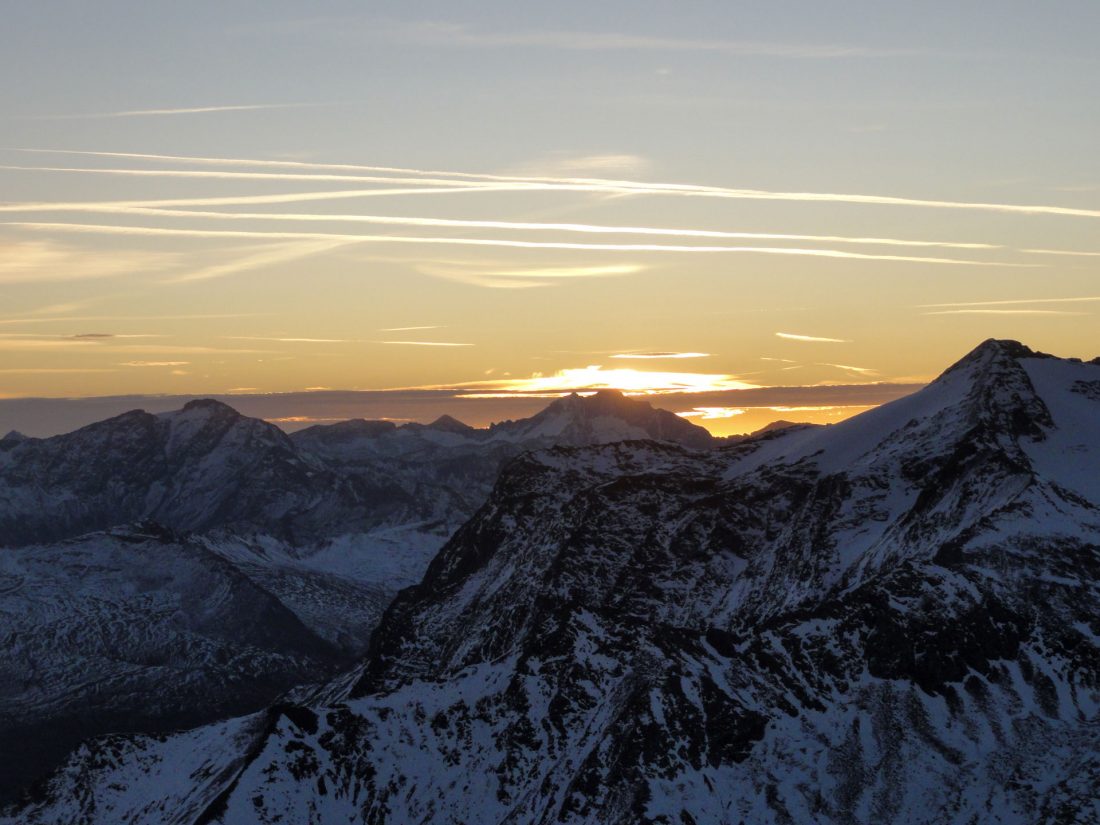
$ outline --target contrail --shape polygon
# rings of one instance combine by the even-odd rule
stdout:
[[[518,269],[499,269],[487,270],[483,269],[468,273],[473,276],[504,279],[519,278],[576,278],[627,275],[642,271],[645,267],[635,264],[621,264],[605,266],[529,267]]]
[[[180,210],[138,207],[112,207],[102,210],[108,212],[174,217],[197,217],[234,220],[259,220],[317,222],[355,222],[384,225],[538,231],[554,231],[597,234],[624,234],[721,239],[752,239],[826,242],[863,245],[884,245],[908,247],[930,247],[989,250],[1003,248],[992,244],[823,235],[742,232],[690,229],[563,223],[449,219],[364,215],[299,213],[269,213]]]
[[[360,183],[382,183],[445,187],[476,190],[491,182],[462,181],[445,178],[401,177],[374,175],[347,175],[312,173],[259,172],[147,169],[0,165],[0,169],[11,171],[64,172],[142,177],[167,177],[238,180],[341,181]],[[538,189],[544,188],[571,191],[577,189],[571,184],[543,184],[514,182],[508,187],[515,190]]]
[[[1056,303],[1093,302],[1100,302],[1100,296],[1084,296],[1082,297],[1069,297],[1001,300],[966,302],[957,302],[917,305],[918,308],[963,307],[972,307]]]
[[[377,188],[243,196],[232,196],[123,201],[85,202],[44,202],[0,204],[0,212],[50,212],[59,211],[120,212],[131,209],[177,206],[210,206],[267,204],[349,199],[377,196],[460,193],[467,190],[448,188],[417,187],[413,188],[403,187],[386,189]],[[509,186],[488,184],[476,191],[515,190]]]
[[[31,229],[86,233],[219,238],[262,238],[272,240],[324,240],[351,243],[368,243],[434,244],[514,248],[594,251],[705,253],[748,253],[864,260],[976,266],[1031,267],[1027,264],[1015,264],[932,257],[868,254],[825,249],[745,246],[710,246],[643,244],[593,244],[562,242],[544,242],[497,239],[292,232],[269,232],[230,230],[205,230],[85,224],[26,222],[5,222],[0,225],[15,226]]]
[[[847,371],[855,372],[861,374],[876,374],[879,372],[873,369],[855,366],[832,363],[822,363],[818,366],[824,366],[831,367]]]
[[[219,314],[147,315],[97,315],[75,316],[29,317],[0,318],[0,324],[7,325],[55,323],[118,321],[177,320],[235,319],[257,317],[260,313],[223,313]]]
[[[641,352],[637,353],[619,353],[608,356],[613,359],[645,360],[688,359],[709,357],[711,353],[695,352]]]
[[[388,340],[373,342],[378,344],[391,345],[426,346],[427,347],[469,347],[474,345],[470,343],[442,342],[412,341],[406,341]]]
[[[905,197],[840,193],[789,192],[731,188],[689,184],[660,183],[594,178],[561,178],[538,176],[498,175],[395,167],[240,159],[211,158],[133,153],[114,153],[67,150],[17,149],[21,151],[182,162],[195,164],[277,166],[285,168],[340,169],[348,171],[369,171],[408,175],[461,178],[477,181],[493,181],[531,184],[536,188],[551,191],[597,191],[626,194],[666,195],[672,194],[681,196],[814,202],[829,202],[988,211],[1022,214],[1042,214],[1083,217],[1100,217],[1100,210],[1083,209],[1049,205],[1011,204],[909,198]]]
[[[1085,315],[1089,313],[1069,311],[1028,309],[983,309],[973,308],[971,309],[963,309],[941,310],[921,313],[926,316],[945,315],[1027,315],[1064,316]]]
[[[1051,249],[1025,249],[1021,250],[1026,253],[1046,255],[1070,256],[1091,257],[1100,257],[1100,252],[1094,251],[1053,250]]]
[[[230,340],[244,340],[295,343],[356,343],[357,339],[338,339],[318,338],[296,337],[277,337],[255,336],[221,336]]]
[[[18,119],[29,120],[68,120],[101,119],[190,114],[299,108],[326,105],[314,103],[290,103],[286,104],[265,104],[233,105],[169,108],[161,108],[94,113],[57,114],[19,116]],[[18,150],[22,151],[36,151],[34,150]]]

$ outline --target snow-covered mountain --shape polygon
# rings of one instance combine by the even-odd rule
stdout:
[[[335,473],[299,452],[281,429],[262,421],[245,417],[218,401],[191,401],[181,411],[154,415],[137,410],[54,438],[21,440],[0,451],[0,546],[16,546],[64,538],[141,519],[151,519],[173,529],[197,531],[221,526],[262,531],[290,539],[332,529],[334,522],[347,528],[371,526],[405,504],[402,493],[387,479],[361,474],[352,479]]]
[[[82,738],[112,730],[170,730],[253,709],[293,686],[322,678],[347,661],[334,644],[304,622],[281,601],[197,539],[183,538],[153,524],[85,536],[51,545],[0,551],[0,754],[0,788],[15,788],[67,754]]]
[[[292,438],[268,423],[245,417],[218,401],[191,402],[178,412],[150,415],[137,410],[56,438],[30,440],[13,433],[0,440],[0,549],[0,645],[7,658],[0,666],[0,755],[16,752],[12,744],[29,736],[42,743],[20,760],[0,759],[0,797],[65,754],[81,738],[110,731],[154,731],[195,724],[263,707],[292,686],[326,679],[338,665],[349,666],[364,654],[369,636],[397,590],[416,582],[448,535],[484,502],[503,463],[526,449],[555,443],[649,435],[630,421],[655,421],[654,433],[708,445],[709,436],[696,426],[661,424],[674,415],[619,396],[567,400],[569,413],[555,416],[555,432],[515,433],[525,421],[477,431],[447,417],[426,426],[355,421],[303,431]],[[258,622],[272,633],[259,648],[249,639]],[[600,433],[584,434],[594,410],[601,423]],[[281,622],[297,623],[295,632],[281,630]]]
[[[554,402],[541,412],[529,419],[498,424],[490,428],[489,440],[508,441],[544,446],[586,446],[632,440],[658,440],[696,449],[708,449],[719,443],[707,430],[665,410],[657,409],[612,390],[605,390],[586,397],[574,394]]]
[[[613,390],[604,390],[589,396],[571,395],[553,402],[532,418],[497,423],[486,429],[474,429],[446,415],[427,425],[411,423],[398,427],[391,422],[355,420],[306,428],[290,435],[295,446],[331,467],[357,474],[369,469],[399,480],[400,488],[418,504],[417,516],[424,522],[441,521],[449,533],[472,515],[488,495],[504,463],[524,452],[558,446],[586,446],[630,440],[658,440],[705,451],[723,443],[704,429],[679,416]]]
[[[348,450],[358,457],[374,454],[393,456],[416,456],[435,448],[495,444],[519,444],[526,450],[555,446],[583,446],[629,440],[661,440],[696,449],[708,449],[722,443],[706,430],[671,412],[653,407],[645,401],[629,397],[616,390],[602,390],[586,396],[575,394],[556,400],[532,418],[495,423],[486,429],[472,428],[446,414],[428,425],[412,423],[398,426],[392,422],[355,420],[311,427],[292,433],[291,439],[317,453],[341,460],[349,460]]]
[[[240,533],[263,533],[299,546],[327,538],[388,526],[437,521],[453,527],[465,520],[483,502],[503,462],[524,451],[558,445],[583,445],[649,437],[703,449],[717,443],[706,430],[648,404],[608,390],[586,398],[573,396],[555,402],[535,417],[478,431],[446,416],[429,425],[356,420],[305,429],[289,436],[269,423],[244,416],[214,400],[192,401],[179,411],[154,415],[137,410],[49,439],[30,439],[13,432],[0,440],[0,546],[17,546],[65,538],[145,518],[177,530],[204,531],[220,527]]]
[[[86,743],[8,822],[87,822],[656,823],[1011,823],[1100,821],[1100,414],[1100,365],[1039,355],[1014,342],[988,341],[922,391],[830,428],[785,428],[702,454],[669,444],[633,442],[532,452],[509,463],[485,505],[445,545],[419,584],[402,592],[387,611],[360,666],[292,704],[165,738],[121,735]]]

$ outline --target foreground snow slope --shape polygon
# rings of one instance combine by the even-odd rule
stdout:
[[[8,814],[11,822],[162,822],[168,810],[180,822],[576,823],[990,823],[1087,822],[1100,820],[1100,508],[1095,469],[1100,463],[1100,366],[1038,356],[1017,343],[989,341],[925,390],[833,428],[783,431],[704,455],[657,444],[633,443],[535,453],[511,462],[488,501],[440,552],[420,584],[403,592],[385,614],[363,665],[297,705],[274,707],[243,742],[206,728],[160,741],[120,738],[89,743],[28,804]]]

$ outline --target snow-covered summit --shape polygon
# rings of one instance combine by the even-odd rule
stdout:
[[[493,438],[511,440],[550,440],[559,445],[579,446],[629,440],[649,439],[670,442],[696,449],[708,449],[718,442],[708,431],[671,412],[653,407],[644,400],[629,397],[616,390],[602,390],[586,396],[575,393],[553,402],[541,412],[526,420],[495,425],[490,431]]]

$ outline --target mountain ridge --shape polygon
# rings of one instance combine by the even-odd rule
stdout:
[[[1047,357],[996,340],[984,343],[917,394],[831,427],[781,429],[705,452],[650,440],[549,448],[512,458],[484,503],[442,548],[419,583],[402,591],[386,610],[361,664],[317,690],[299,690],[288,705],[167,738],[120,737],[86,743],[43,787],[41,796],[7,815],[27,824],[129,817],[154,822],[165,813],[223,823],[331,820],[374,822],[586,823],[821,822],[991,823],[1076,822],[1099,817],[1100,601],[1100,417],[1097,364]],[[180,774],[220,780],[178,781]]]
[[[362,651],[384,607],[400,587],[414,583],[449,533],[478,508],[503,464],[527,449],[552,445],[557,436],[509,437],[488,445],[488,431],[476,431],[449,418],[400,430],[389,422],[350,421],[289,435],[268,422],[244,416],[218,400],[197,398],[175,411],[153,414],[137,409],[52,439],[6,440],[0,453],[0,548],[7,563],[22,565],[41,558],[109,557],[111,547],[147,544],[169,554],[149,561],[155,569],[174,553],[198,555],[192,574],[230,580],[263,593],[313,634],[321,661],[349,666]],[[27,577],[16,569],[0,588],[0,615],[9,610],[21,629],[10,641],[8,675],[15,684],[39,680],[43,687],[27,699],[21,716],[0,716],[0,737],[21,735],[30,723],[54,731],[55,748],[24,759],[12,779],[0,781],[0,796],[81,737],[123,728],[155,730],[164,725],[197,724],[219,714],[257,709],[305,678],[305,669],[279,668],[271,679],[260,665],[238,673],[239,684],[224,684],[221,673],[189,645],[178,643],[173,624],[144,619],[106,584],[103,598],[83,602],[80,582],[36,573],[43,599],[74,605],[75,621],[20,608]],[[101,657],[100,680],[132,685],[90,706],[79,676],[61,659],[25,651],[46,651],[49,634],[86,634],[85,626],[106,628],[100,637],[90,636],[81,655]],[[152,680],[157,667],[178,667],[201,704],[181,699],[176,714],[143,712],[142,705],[158,703]],[[115,566],[113,585],[146,593],[155,605],[171,601],[170,580],[124,566]],[[119,662],[118,632],[165,651],[162,663]],[[297,661],[303,656],[289,637],[267,654]],[[214,686],[222,693],[220,703],[210,699]]]

